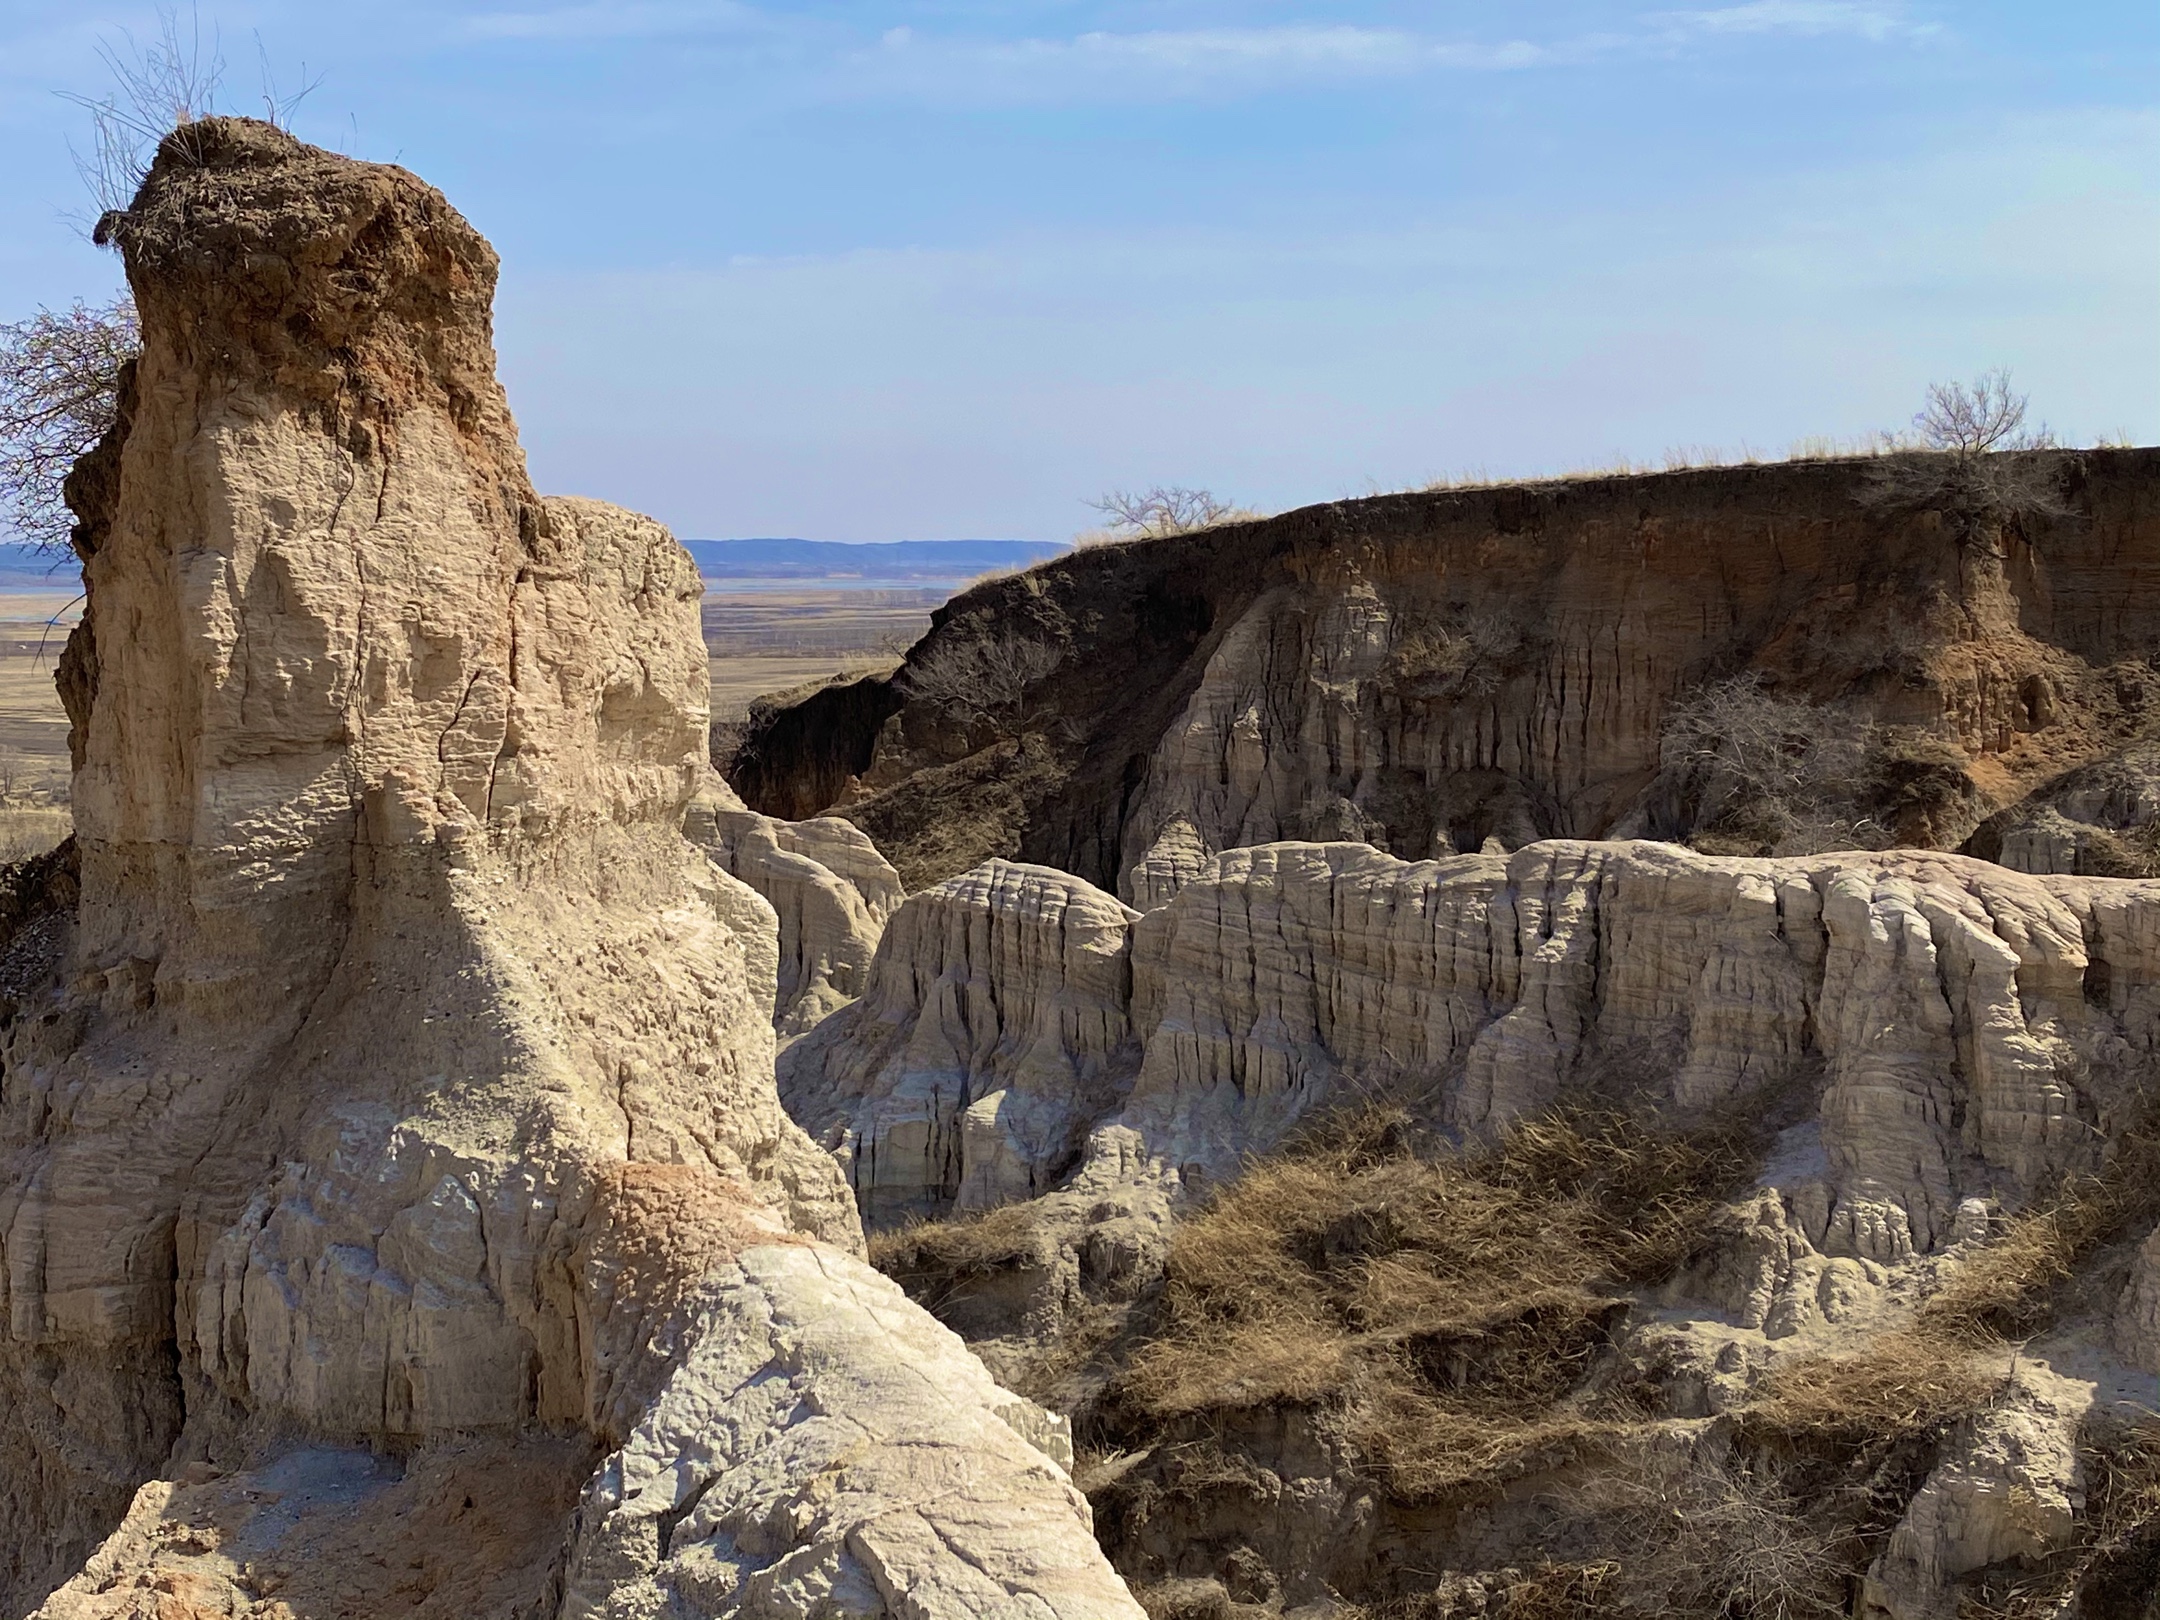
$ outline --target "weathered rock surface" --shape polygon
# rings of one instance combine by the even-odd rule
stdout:
[[[2140,1245],[2117,1305],[2113,1326],[2114,1347],[2124,1360],[2148,1373],[2160,1374],[2160,1231],[2155,1232]]]
[[[830,817],[790,823],[747,811],[726,784],[713,777],[690,811],[685,830],[723,869],[750,885],[774,907],[779,923],[778,991],[773,1023],[783,1042],[796,1037],[863,993],[874,953],[887,920],[906,896],[897,874],[866,836],[850,822]]]
[[[842,1150],[865,1206],[882,1217],[884,1186],[904,1205],[966,1184],[963,1122],[979,1097],[1021,1095],[1059,1114],[1061,1145],[1091,1121],[1116,1121],[1172,1172],[1221,1177],[1346,1083],[1410,1085],[1464,1131],[1493,1131],[1586,1080],[1639,1088],[1691,1109],[1794,1082],[1821,1087],[1807,1169],[1783,1188],[1797,1233],[1819,1254],[1890,1263],[1955,1242],[1975,1209],[2013,1207],[2063,1173],[2097,1168],[2137,1102],[2128,1065],[2154,1048],[2160,884],[2023,876],[1971,858],[1906,851],[1772,860],[1703,856],[1669,844],[1554,842],[1493,854],[1407,863],[1360,844],[1283,844],[1228,851],[1202,866],[1167,904],[1138,918],[1065,873],[994,863],[918,897],[895,920],[872,971],[873,993],[790,1053],[786,1096],[800,1119]],[[1028,1182],[971,1183],[971,1205],[1026,1195]],[[1130,999],[1111,968],[1130,950]],[[1130,1088],[1099,1079],[1130,1063]]]
[[[1137,918],[1063,873],[994,863],[908,902],[995,933],[999,920],[1085,906],[1129,957],[1128,1075],[1070,1179],[995,1223],[897,1235],[886,1250],[992,1364],[1111,1424],[1120,1450],[1096,1475],[1119,1566],[1136,1577],[1190,1579],[1193,1603],[1317,1601],[1325,1588],[1374,1603],[1424,1587],[1401,1576],[1483,1570],[1501,1591],[1519,1569],[1673,1537],[1662,1557],[1767,1557],[1805,1546],[1804,1512],[1780,1529],[1781,1457],[1727,1452],[1762,1415],[1766,1376],[1851,1355],[1855,1379],[1892,1377],[1909,1333],[1949,1334],[1949,1356],[1972,1348],[1919,1313],[1943,1280],[1974,1260],[2001,1221],[2068,1175],[2102,1168],[2146,1110],[2160,883],[2026,875],[1978,859],[1910,851],[1769,860],[1710,856],[1651,842],[1537,842],[1514,853],[1403,861],[1362,844],[1271,844],[1212,855]],[[1339,1392],[1121,1430],[1112,1367],[1146,1368],[1147,1338],[1126,1312],[1161,1279],[1176,1221],[1324,1103],[1374,1092],[1474,1139],[1568,1097],[1685,1119],[1729,1103],[1792,1121],[1773,1136],[1752,1184],[1720,1204],[1655,1287],[1619,1290],[1577,1396],[1536,1440],[1457,1491],[1392,1499],[1386,1475],[1342,1448]],[[2021,1348],[1997,1394],[1929,1435],[1923,1423],[1865,1466],[1899,1506],[1870,1552],[1862,1613],[1933,1620],[1956,1613],[1982,1572],[2043,1567],[2085,1536],[2084,1425],[2102,1378],[2115,1401],[2149,1401],[2160,1368],[2160,1238],[2141,1251],[2112,1310]],[[896,1032],[968,1026],[951,1010],[945,955],[896,925],[879,952],[875,1017]],[[873,1011],[870,1000],[792,1048],[789,1095],[832,1106],[847,1046],[830,1035]],[[1034,1003],[1045,977],[1038,954],[1003,984],[979,946],[965,975],[973,1006]],[[1386,1257],[1390,1211],[1295,1235],[1357,1265],[1362,1239]],[[906,1060],[845,1071],[847,1121],[878,1120]],[[1065,1065],[1106,1064],[1115,1017],[1055,1026]],[[1657,1495],[1660,1469],[1697,1479],[1705,1512],[1742,1515],[1676,1534],[1674,1500]],[[1506,1332],[1435,1302],[1465,1370]],[[1586,1407],[1618,1395],[1624,1433],[1603,1430],[1585,1452],[1566,1438]],[[901,1212],[857,1146],[849,1169],[873,1221]],[[1257,1274],[1295,1252],[1267,1215],[1248,1215]],[[1266,1320],[1288,1345],[1332,1342],[1293,1312]],[[1004,1048],[978,1057],[971,1086],[1005,1084]],[[1403,1424],[1432,1423],[1445,1444],[1459,1418],[1403,1408]],[[1553,1504],[1580,1491],[1587,1518],[1571,1531]],[[1141,1334],[1137,1360],[1105,1361],[1127,1330]],[[1500,1420],[1459,1443],[1507,1449]]]
[[[1113,1110],[1132,1075],[1128,931],[1137,914],[1084,882],[1057,871],[994,861],[909,898],[887,924],[862,1000],[838,1013],[782,1055],[780,1083],[790,1114],[837,1153],[864,1210],[880,1221],[953,1207],[984,1208],[1045,1192],[1077,1162],[1085,1133]]]
[[[1271,845],[1227,851],[1198,870],[1170,902],[1134,925],[1134,1022],[1146,1050],[1124,1119],[1171,1165],[1216,1178],[1231,1171],[1245,1154],[1271,1146],[1345,1077],[1369,1080],[1444,1073],[1514,1001],[1518,980],[1505,859],[1484,855],[1409,864],[1360,843]]]
[[[2142,878],[2160,872],[2160,852],[2154,848],[2154,827],[2160,820],[2160,745],[2143,742],[2076,768],[1983,823],[1965,845],[1966,851],[2024,872]]]
[[[2085,1478],[2077,1443],[2078,1422],[2091,1404],[2091,1387],[2030,1366],[2011,1382],[1997,1406],[1966,1421],[1919,1491],[1866,1576],[1857,1613],[1892,1620],[1954,1620],[1961,1608],[1955,1582],[1977,1571],[2014,1562],[2028,1568],[2072,1541],[2085,1506]]]
[[[70,664],[82,898],[57,974],[16,1003],[0,1077],[0,1612],[62,1615],[535,1614],[616,1613],[770,1614],[1138,1616],[1098,1554],[1047,1427],[854,1259],[860,1226],[834,1164],[784,1117],[772,1081],[778,930],[772,906],[681,836],[706,768],[707,673],[691,561],[658,524],[591,502],[538,500],[527,481],[487,336],[495,256],[440,196],[403,171],[336,158],[253,121],[213,119],[170,136],[132,210],[105,223],[124,252],[145,332],[135,403],[82,536],[91,606]],[[939,1368],[941,1450],[921,1448],[923,1365]],[[618,1487],[627,1474],[674,1488],[680,1521]],[[714,1461],[741,1469],[695,1518]]]
[[[1675,698],[1741,671],[1785,698],[1838,705],[1850,725],[1879,721],[1905,738],[1853,784],[1878,841],[1955,848],[1985,817],[2142,736],[2160,695],[2146,652],[2160,633],[2160,450],[2071,453],[2033,465],[2067,515],[2003,520],[1976,546],[1941,512],[1869,504],[1869,462],[1753,467],[1345,501],[1145,544],[1090,548],[957,598],[891,680],[859,682],[771,715],[746,743],[731,776],[754,809],[797,818],[837,809],[869,832],[912,885],[925,885],[992,854],[1070,871],[1146,909],[1209,854],[1280,839],[1362,841],[1411,859],[1555,837],[1686,836],[1700,809],[1664,772],[1663,733]],[[998,724],[962,719],[911,674],[982,647],[1021,645],[1060,655]]]
[[[1085,1524],[1088,1510],[1067,1477],[1073,1454],[1063,1422],[997,1387],[972,1353],[883,1277],[855,1259],[801,1245],[749,1249],[739,1257],[740,1272],[712,1279],[710,1313],[693,1326],[694,1344],[624,1446],[588,1487],[563,1613],[566,1618],[735,1614],[747,1620],[784,1620],[803,1615],[1121,1615],[1135,1612],[1122,1587],[1085,1537],[1045,1535],[1045,1521]]]

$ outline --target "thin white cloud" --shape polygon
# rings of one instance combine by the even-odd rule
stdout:
[[[1030,43],[1030,54],[1070,57],[1119,69],[1130,68],[1180,74],[1240,74],[1286,70],[1301,74],[1382,74],[1412,71],[1430,64],[1472,68],[1507,68],[1529,65],[1543,57],[1539,48],[1520,41],[1493,46],[1431,42],[1404,31],[1343,26],[1287,26],[1267,29],[1222,29],[1121,34],[1091,31],[1066,44]]]
[[[1880,42],[1902,37],[1917,37],[1935,32],[1932,25],[1914,23],[1896,6],[1864,3],[1860,0],[1751,0],[1744,4],[1700,10],[1661,12],[1647,20],[1677,34],[1749,36],[1781,34],[1817,37],[1844,35]]]
[[[465,17],[459,31],[469,38],[499,40],[561,40],[650,37],[709,32],[762,31],[769,24],[762,12],[733,0],[688,0],[684,3],[668,3],[662,0],[623,4],[595,3],[532,10],[484,12]]]
[[[1720,38],[1736,42],[1767,36],[1844,37],[1874,42],[1919,38],[1937,31],[1884,0],[1749,0],[1729,7],[1648,13],[1627,30],[1574,35],[1549,41],[1448,39],[1396,28],[1306,24],[1266,27],[1083,33],[1072,37],[1011,40],[926,35],[905,27],[888,30],[876,48],[855,52],[836,68],[831,83],[844,94],[1003,103],[1201,98],[1441,72],[1508,72],[1700,47]]]
[[[925,37],[905,28],[889,31],[875,50],[855,54],[840,71],[841,82],[851,90],[879,93],[957,95],[1000,101],[1075,99],[1155,99],[1251,92],[1289,85],[1405,76],[1435,69],[1502,72],[1540,65],[1553,55],[1548,48],[1523,40],[1488,43],[1431,39],[1405,30],[1338,25],[1291,25],[1275,27],[1118,32],[1094,31],[1063,39],[1039,38],[1009,41]]]
[[[887,30],[873,46],[835,50],[837,31],[737,0],[587,0],[583,3],[466,14],[458,32],[475,40],[570,41],[717,34],[792,40],[802,67],[823,58],[824,69],[810,68],[827,95],[1004,104],[1209,98],[1445,72],[1503,73],[1766,35],[1843,36],[1878,41],[1923,34],[1891,0],[1748,0],[1738,5],[1648,13],[1631,28],[1548,40],[1449,38],[1393,27],[1308,23],[1269,26],[1086,32],[1064,37],[1005,38],[927,33],[904,25]]]

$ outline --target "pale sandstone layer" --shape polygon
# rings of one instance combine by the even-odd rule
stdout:
[[[786,1096],[813,1130],[840,1150],[865,1208],[997,1183],[978,1171],[962,1121],[985,1098],[1026,1095],[1051,1108],[1063,1076],[1086,1077],[1064,1104],[1135,1133],[1175,1175],[1220,1178],[1346,1086],[1410,1086],[1463,1131],[1496,1130],[1596,1075],[1693,1109],[1796,1083],[1820,1090],[1805,1171],[1785,1184],[1793,1220],[1822,1252],[1892,1263],[1954,1242],[1966,1207],[2013,1208],[2062,1174],[2098,1168],[2138,1101],[2131,1072],[2159,1039],[2160,883],[2020,875],[1972,858],[1905,851],[1771,860],[1712,856],[1647,842],[1540,842],[1515,853],[1407,862],[1359,844],[1275,844],[1212,856],[1166,905],[1139,917],[1068,874],[996,862],[909,900],[882,943],[865,998],[791,1051]],[[1129,997],[1109,967],[1130,953]],[[986,1164],[1011,1150],[985,1136]]]
[[[847,821],[829,817],[791,823],[749,812],[724,781],[712,776],[688,815],[685,831],[724,870],[746,882],[774,906],[779,926],[778,992],[774,1010],[775,1031],[784,1042],[802,1034],[863,993],[874,954],[886,922],[906,896],[897,874],[864,833]]]
[[[248,120],[210,120],[170,136],[133,208],[105,224],[125,254],[145,339],[123,428],[79,493],[90,609],[63,676],[77,732],[81,907],[56,975],[7,1028],[0,1115],[0,1611],[56,1616],[313,1614],[1138,1615],[1093,1544],[1056,1425],[995,1387],[959,1343],[859,1263],[860,1227],[834,1166],[782,1114],[771,1077],[779,932],[772,907],[681,836],[706,769],[707,675],[692,562],[659,524],[594,503],[535,497],[492,366],[493,251],[437,194],[403,171],[341,159]]]
[[[994,861],[908,899],[893,916],[877,948],[862,999],[827,1019],[780,1058],[780,1090],[792,1115],[839,1156],[865,1212],[882,1221],[941,1210],[986,1208],[1047,1192],[1076,1163],[1085,1135],[1115,1107],[1137,1052],[1130,1033],[1131,973],[1126,935],[1137,914],[1067,873]]]

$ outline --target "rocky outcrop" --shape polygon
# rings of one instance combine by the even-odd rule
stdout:
[[[1445,1074],[1515,1000],[1518,981],[1505,859],[1485,855],[1406,863],[1363,844],[1276,844],[1224,852],[1201,867],[1170,902],[1134,925],[1134,1023],[1145,1052],[1123,1121],[1184,1174],[1220,1178],[1251,1152],[1265,1150],[1347,1078],[1366,1083]]]
[[[1093,1546],[1054,1431],[860,1266],[857,1216],[831,1161],[784,1117],[771,1078],[778,929],[772,907],[681,836],[706,767],[707,678],[694,567],[659,524],[596,503],[535,497],[492,366],[492,250],[411,174],[321,153],[264,124],[216,118],[168,137],[134,207],[100,227],[122,247],[144,326],[138,397],[86,577],[91,597],[77,659],[79,906],[56,973],[16,1003],[0,1075],[0,1611],[57,1615],[606,1613],[1138,1615]],[[937,1369],[939,1449],[922,1446],[924,1369]]]
[[[565,1618],[736,1614],[763,1620],[813,1614],[880,1616],[1137,1615],[1088,1538],[1057,1530],[1087,1523],[1087,1508],[1067,1477],[1073,1454],[1064,1423],[999,1388],[956,1337],[912,1305],[894,1284],[853,1258],[796,1244],[752,1249],[710,1285],[711,1317],[697,1321],[690,1350],[622,1448],[587,1487],[563,1611]]]
[[[1966,843],[1966,852],[2031,873],[2124,877],[2160,875],[2160,850],[2154,843],[2156,823],[2160,823],[2160,745],[2143,742],[2074,769],[1983,823]]]
[[[1850,785],[1853,806],[1833,842],[1955,848],[1988,815],[2140,736],[2160,696],[2145,650],[2160,636],[2160,450],[2063,453],[2024,470],[2054,493],[2028,513],[1974,530],[1941,511],[1881,504],[1868,461],[1767,466],[1369,498],[1153,542],[1086,549],[955,599],[893,678],[764,718],[731,776],[753,808],[796,817],[834,809],[861,824],[915,886],[993,855],[1061,867],[1145,909],[1215,851],[1284,839],[1364,841],[1409,860],[1557,837],[1692,836],[1710,812],[1665,756],[1674,701],[1708,683],[1749,674],[1782,700],[1832,706],[1841,729],[1888,728]],[[929,675],[982,649],[1055,653],[1056,665],[991,720],[960,714]]]
[[[779,929],[778,991],[774,1011],[775,1030],[783,1041],[797,1037],[862,993],[884,924],[906,895],[897,874],[858,827],[836,817],[789,823],[747,811],[726,784],[714,777],[692,807],[684,830],[726,871],[750,885],[775,908]]]
[[[2139,1247],[2117,1305],[2113,1326],[2113,1347],[2126,1362],[2148,1373],[2160,1374],[2160,1231],[2155,1231]]]
[[[1885,1620],[1954,1620],[1961,1610],[1958,1580],[1992,1566],[2030,1567],[2073,1542],[2086,1501],[2084,1470],[2078,1449],[2078,1424],[2093,1402],[2091,1386],[2030,1366],[2007,1380],[2003,1396],[1995,1405],[1965,1422],[1911,1503],[1866,1576],[1856,1613]]]
[[[1128,931],[1137,914],[1079,880],[1057,871],[994,861],[910,898],[894,915],[877,950],[865,994],[782,1055],[780,1088],[791,1114],[838,1155],[865,1213],[879,1222],[951,1208],[984,1208],[1043,1193],[1074,1166],[1086,1132],[1114,1109],[1132,1073]]]
[[[1459,1130],[1488,1133],[1582,1085],[1694,1110],[1795,1085],[1820,1098],[1806,1165],[1782,1186],[1794,1231],[1812,1251],[1884,1264],[1931,1251],[2068,1172],[2097,1169],[2139,1105],[2131,1072],[2159,1036],[2149,987],[2160,942],[2160,885],[2024,876],[1969,858],[1898,851],[1778,860],[1704,856],[1666,844],[1541,842],[1517,852],[1407,863],[1363,845],[1276,844],[1214,856],[1163,906],[1138,918],[1064,873],[995,863],[910,901],[880,947],[869,996],[791,1052],[786,1094],[797,1115],[841,1150],[867,1208],[882,1217],[882,1186],[904,1202],[961,1188],[973,1099],[1022,1095],[1059,1110],[1058,1142],[1073,1142],[1085,1122],[1113,1122],[1176,1175],[1219,1178],[1348,1084],[1415,1094]],[[1128,1085],[1106,1085],[1127,1030],[1138,1048]],[[1024,1195],[1039,1177],[973,1192],[973,1204]],[[1030,919],[1029,949],[1006,948],[1007,918]],[[1130,1000],[1109,969],[1130,950]]]
[[[2022,875],[1972,858],[1907,851],[1779,859],[1710,857],[1662,843],[1548,841],[1514,852],[1404,861],[1362,844],[1272,844],[1210,856],[1158,908],[1136,916],[1060,872],[995,863],[908,902],[982,930],[1049,905],[1102,919],[1095,950],[1130,957],[1128,1079],[1067,1179],[993,1221],[904,1229],[880,1244],[886,1263],[1007,1375],[1078,1407],[1115,1448],[1092,1481],[1114,1556],[1134,1579],[1190,1580],[1194,1604],[1410,1599],[1441,1573],[1514,1591],[1531,1565],[1583,1557],[1585,1571],[1688,1597],[1644,1612],[1710,1612],[1741,1587],[1686,1583],[1760,1568],[1761,1591],[1848,1592],[1886,1620],[1940,1620],[2006,1570],[2069,1569],[2091,1540],[2085,1491],[2096,1387],[2140,1394],[2146,1382],[2103,1352],[2152,1367],[2160,1238],[2140,1250],[2117,1297],[2118,1255],[2087,1270],[2075,1318],[1999,1354],[1938,1290],[1978,1265],[1982,1299],[2008,1286],[1986,1241],[2070,1176],[2103,1168],[2146,1127],[2160,883]],[[1498,1141],[1525,1115],[1570,1100],[1710,1141],[1731,1170],[1654,1273],[1600,1283],[1589,1345],[1545,1363],[1543,1272],[1511,1322],[1471,1259],[1431,1280],[1401,1259],[1402,1232],[1428,1196],[1478,1234],[1466,1252],[1510,1253],[1480,1198],[1381,1170],[1345,1211],[1326,1199],[1398,1135]],[[1281,1276],[1293,1262],[1334,1278],[1370,1268],[1424,1316],[1378,1338],[1421,1368],[1431,1395],[1371,1413],[1362,1383],[1321,1373],[1365,1317],[1331,1318]],[[905,910],[878,954],[876,1019],[897,1032],[961,1030],[942,956],[902,929]],[[789,1100],[849,1087],[834,1118],[875,1122],[912,1073],[905,1061],[843,1072],[829,1034],[872,1014],[869,999],[793,1047]],[[1371,1095],[1400,1110],[1346,1148],[1325,1130],[1246,1187],[1206,1201],[1326,1104]],[[1862,1480],[1873,1525],[1864,1564],[1820,1527],[1807,1495]],[[1395,1428],[1428,1436],[1460,1478],[1402,1486],[1373,1452]],[[1221,1360],[1223,1394],[1200,1413],[1134,1413],[1165,1364],[1197,1380]],[[1152,1336],[1200,1285],[1236,1301],[1233,1327],[1197,1344]],[[980,947],[965,977],[972,1006],[1039,1000],[1045,952],[1002,983]],[[1497,1163],[1524,1199],[1594,1197],[1537,1157],[1457,1160],[1435,1146],[1436,1163]],[[1034,1074],[1102,1056],[1113,1021],[1095,1014],[1046,1059],[1038,1019],[1026,1048]],[[834,1131],[873,1222],[908,1210],[880,1201],[885,1167]],[[965,1071],[978,1091],[1005,1085],[1004,1049],[987,1046]],[[1197,1245],[1178,1272],[1172,1233],[1200,1211]],[[1538,1379],[1570,1393],[1536,1417]]]

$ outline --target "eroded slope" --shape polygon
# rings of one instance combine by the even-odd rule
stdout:
[[[1959,846],[1990,813],[2145,734],[2160,685],[2147,656],[2160,638],[2160,452],[2109,451],[2029,457],[2017,477],[2037,492],[2022,510],[1962,511],[1955,501],[1885,501],[1872,463],[1791,464],[1348,501],[1172,539],[1086,550],[977,589],[949,604],[894,678],[834,690],[767,719],[729,768],[751,807],[789,817],[836,810],[858,821],[917,888],[994,856],[1058,866],[1145,908],[1216,851],[1286,838],[1359,839],[1409,859],[1545,837],[1706,836],[1725,853],[1771,852],[1792,829],[1763,806],[1734,802],[1673,749],[1674,706],[1693,692],[1749,675],[1778,701],[1824,711],[1839,734],[1880,727],[1837,773],[1853,777],[1806,847]]]

